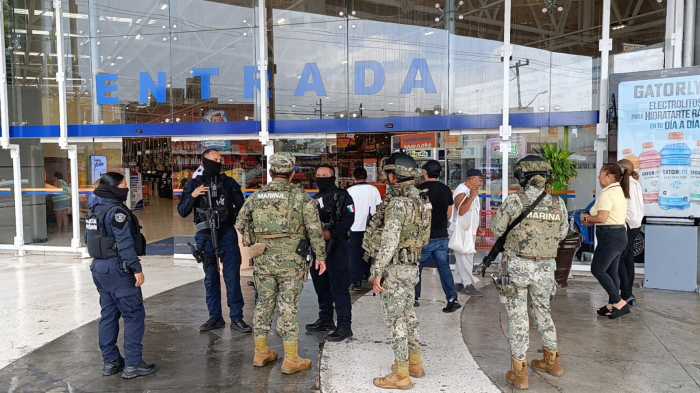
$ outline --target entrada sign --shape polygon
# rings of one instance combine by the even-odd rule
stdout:
[[[385,74],[383,65],[379,61],[369,60],[354,62],[354,95],[376,95],[383,90],[385,83]],[[426,59],[422,58],[414,58],[411,62],[398,94],[407,95],[412,93],[414,89],[421,89],[427,94],[436,94],[437,90],[432,78]],[[143,105],[147,104],[151,94],[157,103],[163,104],[167,102],[167,74],[162,71],[158,71],[156,80],[147,72],[139,72],[139,103]],[[326,89],[318,65],[314,63],[306,63],[303,69],[294,92],[295,96],[302,97],[310,93],[320,97],[327,96]],[[116,105],[120,104],[119,93],[119,75],[108,73],[99,73],[95,76],[96,84],[96,96],[98,105]],[[212,79],[219,76],[219,68],[193,68],[191,74],[201,79],[201,95],[203,100],[211,99],[211,85]],[[244,69],[244,99],[253,101],[256,90],[259,91],[258,74],[256,66],[246,65]],[[368,77],[371,73],[372,77],[371,83]]]

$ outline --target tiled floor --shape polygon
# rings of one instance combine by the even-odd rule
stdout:
[[[6,256],[0,266],[0,392],[295,392],[317,391],[321,385],[326,393],[374,392],[370,378],[388,371],[391,353],[378,298],[366,295],[353,304],[355,339],[348,343],[322,345],[322,336],[301,334],[302,354],[314,360],[314,370],[288,378],[279,373],[280,363],[263,369],[252,368],[252,337],[233,333],[228,329],[202,334],[196,329],[206,317],[200,267],[193,263],[173,262],[172,258],[152,257],[145,259],[147,326],[145,341],[145,358],[162,366],[157,375],[128,382],[99,376],[101,361],[96,339],[97,297],[89,273],[87,260],[52,255],[17,258]],[[615,321],[595,317],[594,308],[604,301],[603,292],[593,280],[577,277],[568,289],[559,291],[554,302],[554,316],[558,327],[565,377],[556,378],[530,373],[531,392],[602,392],[619,393],[700,392],[700,300],[697,295],[638,289],[641,305],[630,315]],[[486,297],[469,299],[461,313],[446,315],[440,311],[442,300],[437,276],[430,268],[424,272],[425,290],[419,312],[428,377],[417,381],[416,391],[450,393],[511,391],[502,377],[509,364],[505,311],[491,287],[485,288]],[[318,305],[309,281],[301,298],[300,324],[315,320]],[[245,318],[251,321],[253,300],[252,289],[244,284]],[[541,343],[533,330],[530,358],[534,358]],[[272,347],[281,352],[279,337],[271,337]],[[324,359],[319,368],[319,354]]]
[[[625,393],[700,392],[700,298],[697,294],[641,289],[635,291],[641,305],[632,309],[632,314],[616,320],[597,317],[595,309],[607,302],[607,297],[596,281],[590,278],[577,278],[567,289],[559,290],[553,302],[553,317],[558,331],[562,365],[567,373],[558,379],[530,371],[530,392],[598,392]],[[494,288],[489,286],[484,298],[471,298],[462,315],[462,330],[466,344],[479,365],[492,380],[505,391],[512,391],[505,383],[504,372],[509,369],[510,355],[507,339],[507,323],[505,309],[499,302]],[[534,327],[531,331],[529,359],[541,356],[541,339]]]

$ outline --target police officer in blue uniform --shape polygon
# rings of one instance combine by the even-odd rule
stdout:
[[[243,204],[244,200],[240,185],[233,179],[222,173],[222,155],[214,149],[208,149],[202,155],[202,172],[185,185],[178,207],[178,213],[185,218],[194,211],[194,223],[197,231],[195,237],[196,246],[202,260],[205,277],[204,281],[209,319],[199,327],[201,332],[224,328],[225,324],[222,313],[220,276],[218,259],[223,261],[223,277],[227,293],[227,302],[230,309],[231,328],[242,333],[251,333],[252,329],[243,319],[243,309],[244,303],[240,283],[240,270],[241,258],[237,235],[234,226],[238,213]],[[217,236],[218,250],[215,249],[212,239],[212,222]],[[210,220],[212,213],[216,219]]]
[[[319,215],[323,228],[323,235],[326,242],[327,265],[328,269],[326,274],[320,276],[315,268],[310,270],[319,305],[319,319],[313,323],[306,325],[307,332],[320,332],[331,331],[325,339],[332,342],[339,342],[354,336],[351,327],[351,300],[349,289],[351,282],[349,233],[354,220],[354,204],[352,198],[348,192],[337,187],[334,168],[322,164],[316,171],[316,183],[319,189],[319,193],[315,195],[314,199],[318,205]],[[337,317],[337,326],[333,322],[334,309]]]
[[[127,379],[153,374],[156,370],[156,365],[144,362],[142,356],[145,325],[145,312],[141,289],[145,279],[138,255],[145,255],[145,240],[141,234],[138,220],[124,204],[128,193],[128,186],[122,174],[107,171],[100,179],[90,205],[90,214],[86,221],[86,241],[89,253],[94,259],[91,265],[92,276],[100,296],[101,316],[99,323],[99,344],[104,360],[103,375],[108,376],[122,372],[121,377]],[[124,348],[126,361],[121,355],[117,346],[120,316],[124,322]]]

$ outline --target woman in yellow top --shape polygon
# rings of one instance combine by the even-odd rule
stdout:
[[[602,167],[598,177],[602,190],[590,212],[583,216],[583,223],[590,225],[596,225],[597,246],[595,250],[591,268],[593,274],[609,295],[609,303],[598,310],[599,315],[615,319],[630,312],[630,306],[621,298],[620,291],[619,266],[620,258],[627,246],[626,221],[627,207],[629,195],[629,179],[631,174],[622,167],[616,163],[609,163]]]

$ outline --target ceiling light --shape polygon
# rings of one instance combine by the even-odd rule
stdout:
[[[356,11],[353,10],[351,13],[351,15],[355,16],[356,15]]]
[[[344,16],[344,12],[342,11],[340,11],[339,14],[340,17],[343,17]]]
[[[440,20],[440,18],[439,17],[435,17],[434,21],[437,22],[441,21]]]
[[[161,5],[160,8],[162,10],[164,10],[168,8],[168,4],[165,3]]]
[[[621,25],[612,26],[611,29],[614,30],[619,30],[624,28],[627,26],[624,24],[619,24]]]
[[[285,18],[281,18],[279,19],[278,20],[278,24],[281,24],[285,23],[286,19]]]
[[[548,8],[545,7],[541,9],[542,13],[546,13],[548,12]]]

